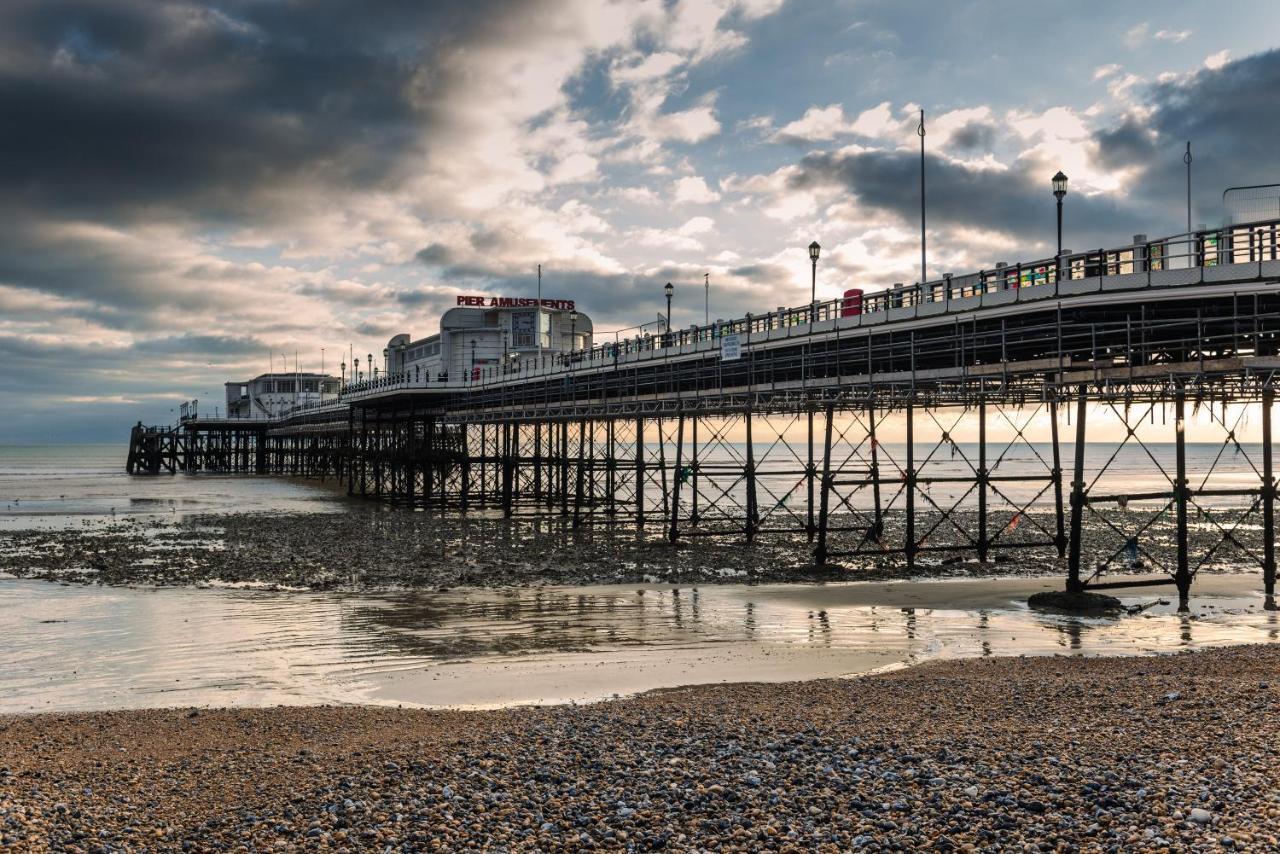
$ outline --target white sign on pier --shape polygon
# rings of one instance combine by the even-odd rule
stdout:
[[[728,361],[737,360],[741,358],[741,338],[740,334],[726,334],[721,337],[721,361]]]

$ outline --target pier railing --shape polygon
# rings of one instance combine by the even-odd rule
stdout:
[[[494,366],[476,366],[460,376],[417,371],[399,372],[345,385],[339,401],[358,400],[398,390],[434,390],[452,392],[570,373],[586,368],[598,368],[638,358],[706,351],[724,347],[733,336],[786,335],[828,331],[834,327],[871,326],[1047,298],[1068,297],[1107,290],[1180,286],[1280,274],[1280,218],[1133,242],[1119,247],[1088,250],[1013,264],[1000,264],[977,272],[853,295],[665,332],[647,333],[596,344],[589,348],[565,353],[550,353]],[[299,412],[322,407],[298,407]]]

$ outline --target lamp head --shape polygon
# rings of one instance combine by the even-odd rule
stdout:
[[[668,282],[664,287],[664,291],[667,297],[672,297],[674,290],[674,288],[671,282]]]
[[[1068,178],[1063,172],[1059,171],[1052,177],[1053,195],[1060,201],[1067,193]]]
[[[818,260],[820,254],[821,248],[820,244],[815,240],[808,246],[809,257],[814,261]]]

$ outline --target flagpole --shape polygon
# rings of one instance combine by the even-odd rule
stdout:
[[[920,206],[921,214],[920,218],[921,224],[921,277],[919,281],[923,284],[927,279],[926,248],[925,163],[925,114],[923,109],[920,109],[920,121],[917,130],[920,140]]]
[[[1186,215],[1187,233],[1190,234],[1192,230],[1191,202],[1191,165],[1193,160],[1191,150],[1191,141],[1186,142],[1186,151],[1183,159],[1186,166],[1186,196],[1187,200],[1186,211]]]

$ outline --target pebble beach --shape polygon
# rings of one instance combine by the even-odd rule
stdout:
[[[0,717],[0,846],[75,851],[154,850],[757,850],[1274,850],[1280,841],[1280,747],[1274,738],[1280,692],[1280,648],[1248,646],[1146,658],[1013,658],[942,662],[862,678],[773,685],[739,684],[676,689],[598,704],[475,712],[343,707],[242,710],[179,709]]]

